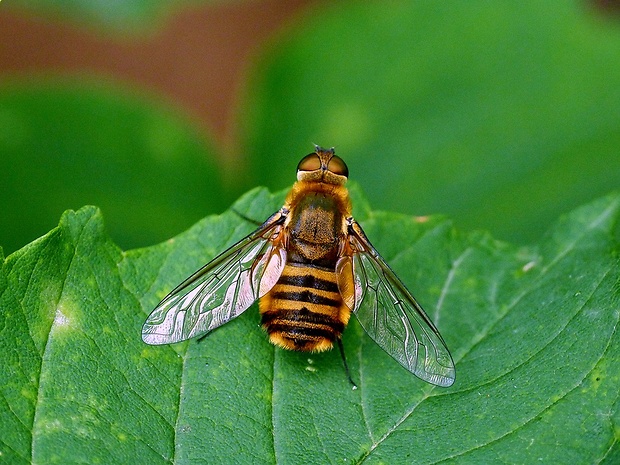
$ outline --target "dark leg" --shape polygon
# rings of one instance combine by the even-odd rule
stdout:
[[[340,352],[343,362],[346,374],[348,379],[352,386],[353,390],[357,390],[357,386],[352,379],[350,373],[346,359],[342,341],[339,337],[337,340]]]
[[[250,218],[233,208],[231,210],[241,218],[246,221],[254,224],[258,226],[260,226],[262,223]]]

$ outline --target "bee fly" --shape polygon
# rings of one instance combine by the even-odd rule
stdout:
[[[300,351],[322,351],[331,349],[336,341],[342,351],[341,337],[352,312],[369,336],[383,349],[410,372],[429,383],[446,387],[453,384],[455,377],[454,363],[440,334],[424,311],[370,243],[359,224],[351,217],[351,205],[346,185],[348,168],[342,159],[335,155],[334,149],[326,150],[318,147],[300,161],[297,170],[297,179],[282,208],[270,217],[255,231],[218,256],[183,282],[161,301],[147,319],[142,330],[142,339],[149,344],[169,344],[204,335],[241,314],[258,299],[262,325],[267,332],[272,343],[286,349]]]

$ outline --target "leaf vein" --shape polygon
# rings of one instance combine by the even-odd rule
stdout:
[[[528,362],[545,349],[557,339],[571,322],[578,316],[599,288],[604,280],[613,270],[609,269],[602,275],[597,284],[588,297],[576,310],[572,316],[547,343],[529,357],[514,367],[509,371],[489,380],[482,385],[477,385],[474,389],[478,389],[482,386],[493,383]],[[372,453],[382,443],[405,421],[409,418],[420,404],[430,396],[426,395],[408,409],[386,432],[362,457],[359,463],[364,462]],[[517,302],[526,295],[536,289],[541,285],[539,280],[537,280],[538,286],[532,288],[520,294],[516,299],[512,301],[508,309],[489,328],[489,330],[498,323],[501,319],[505,317],[511,308],[515,306]],[[495,442],[499,440],[503,437],[511,433],[512,431],[486,444],[481,445],[463,452],[463,454],[478,448]],[[523,424],[518,429],[531,421],[552,405],[559,401],[558,399]],[[573,387],[568,391],[561,398],[575,389],[581,384],[587,375],[587,374]],[[476,346],[484,338],[482,337],[458,360],[460,360]],[[574,249],[576,242],[572,242],[570,246],[571,250]],[[569,253],[563,253],[558,254],[564,257]],[[555,260],[553,266],[561,261]],[[545,273],[551,268],[547,267],[544,271]],[[599,224],[601,221],[597,221],[592,224]],[[600,356],[596,363],[601,359],[602,355]],[[456,453],[455,457],[461,455]],[[616,327],[613,328],[615,333]],[[611,338],[607,346],[610,344]],[[458,366],[458,361],[455,362]],[[432,392],[433,388],[428,393]]]
[[[35,447],[35,440],[34,427],[37,423],[39,408],[39,403],[41,396],[41,378],[43,371],[43,367],[45,360],[45,355],[49,347],[50,337],[57,318],[54,318],[47,334],[41,354],[39,376],[37,379],[36,393],[33,407],[34,413],[30,430],[31,432],[31,454],[30,461],[34,463]],[[93,219],[92,215],[83,226],[75,241],[72,241],[73,247],[73,252],[65,270],[62,274],[64,278],[55,305],[57,308],[63,297],[69,272],[76,258],[78,246],[88,225]],[[41,254],[36,266],[32,268],[34,274],[34,268],[38,267],[40,261],[44,255]],[[28,282],[29,287],[32,274]]]
[[[6,398],[6,394],[2,393],[2,398],[4,401],[4,403],[10,412],[16,419],[18,423],[22,425],[26,431],[28,431],[29,425],[28,425],[19,417],[10,404]]]
[[[445,298],[451,286],[457,271],[460,266],[465,259],[474,249],[470,246],[465,249],[459,256],[456,260],[452,261],[450,269],[447,275],[435,308],[433,322],[437,327],[439,322],[440,313],[442,309]]]
[[[567,245],[567,247],[558,253],[546,266],[541,269],[539,277],[536,281],[535,285],[517,295],[506,307],[503,313],[499,314],[497,318],[481,331],[475,339],[472,345],[463,352],[458,359],[455,359],[455,365],[474,350],[491,331],[495,327],[505,318],[508,314],[524,297],[538,289],[543,283],[540,278],[548,273],[554,267],[575,248],[580,239],[587,234],[587,230],[583,230],[576,240]],[[617,200],[609,207],[602,212],[597,219],[590,224],[589,230],[597,226],[617,208],[620,200]]]
[[[490,441],[444,459],[442,461],[456,458],[481,448],[498,442],[504,438],[522,429],[551,408],[579,387],[602,359],[608,350],[614,335],[617,330],[619,315],[617,311],[616,315],[618,318],[615,323],[611,334],[604,349],[592,365],[575,384],[560,395],[553,396],[556,399],[536,413],[531,415],[529,419],[517,427]],[[613,271],[610,269],[602,276],[597,285],[588,298],[583,302],[575,313],[548,343],[543,346],[531,356],[518,365],[514,367],[509,371],[481,385],[476,386],[475,389],[478,389],[482,386],[493,383],[530,361],[538,354],[551,345],[563,332],[569,325],[583,310],[592,297],[600,287],[605,278]]]

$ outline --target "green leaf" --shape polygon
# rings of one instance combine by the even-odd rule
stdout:
[[[238,114],[244,120],[243,153],[252,162],[257,184],[279,189],[289,183],[287,170],[275,173],[271,166],[295,166],[290,154],[307,153],[309,143],[335,147],[349,165],[351,175],[363,185],[375,208],[418,214],[439,213],[448,215],[463,229],[488,228],[495,236],[523,243],[537,241],[558,215],[620,187],[620,44],[620,28],[594,8],[585,8],[582,2],[524,0],[517,3],[473,0],[465,2],[398,2],[387,8],[380,2],[325,2],[286,29],[258,63],[247,92],[248,103]]]
[[[235,198],[227,200],[221,173],[205,139],[190,122],[168,106],[155,102],[151,96],[115,84],[94,79],[61,77],[30,80],[7,80],[0,88],[0,152],[9,169],[2,180],[3,194],[0,198],[0,245],[12,252],[55,226],[61,213],[69,207],[78,208],[86,204],[98,204],[104,211],[110,233],[125,248],[149,245],[163,240],[194,223],[206,213],[223,211]]]
[[[64,214],[57,229],[6,258],[0,276],[0,423],[0,462],[9,463],[432,463],[443,461],[474,463],[511,462],[614,463],[620,454],[619,392],[620,374],[618,230],[620,194],[612,194],[562,217],[538,246],[520,249],[495,241],[486,233],[462,234],[441,217],[419,218],[370,211],[356,192],[357,215],[371,240],[436,321],[456,361],[457,381],[450,389],[434,388],[409,374],[373,343],[353,320],[345,332],[344,345],[358,390],[351,390],[337,350],[322,354],[292,353],[272,347],[261,330],[255,306],[203,340],[157,347],[143,345],[140,336],[141,324],[154,305],[183,278],[255,227],[235,212],[260,221],[281,205],[284,196],[257,189],[240,199],[228,213],[204,219],[184,233],[155,247],[123,252],[104,233],[100,211],[90,206]]]

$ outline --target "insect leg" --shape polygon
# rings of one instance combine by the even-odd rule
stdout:
[[[355,383],[352,379],[346,359],[344,349],[341,338],[338,338],[337,341],[340,352],[343,362],[346,374],[348,379],[352,386],[352,389],[355,390],[357,389],[357,385]]]
[[[257,221],[254,219],[249,217],[238,211],[234,208],[231,208],[232,212],[234,213],[242,219],[248,222],[256,225],[259,226],[263,223],[258,221]]]

